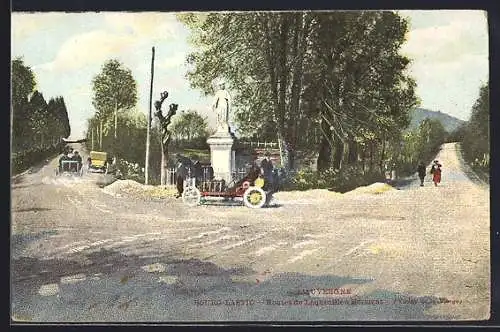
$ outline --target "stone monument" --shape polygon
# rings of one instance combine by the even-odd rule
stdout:
[[[214,171],[214,177],[217,179],[224,179],[228,184],[232,179],[232,172],[235,166],[235,153],[233,149],[234,139],[234,135],[232,135],[228,122],[230,107],[230,96],[228,92],[225,88],[225,84],[222,80],[219,84],[218,90],[215,95],[212,107],[217,116],[217,130],[215,134],[208,138],[207,142],[210,146],[211,160],[211,164]]]

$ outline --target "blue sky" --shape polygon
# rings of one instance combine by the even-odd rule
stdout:
[[[168,102],[178,103],[180,109],[193,109],[208,117],[210,126],[215,124],[215,115],[210,111],[211,97],[205,97],[198,91],[191,89],[185,77],[186,70],[185,57],[192,49],[188,42],[189,31],[170,13],[144,13],[91,12],[87,13],[12,13],[12,57],[22,56],[26,64],[32,68],[36,76],[38,88],[47,99],[63,95],[68,109],[73,137],[81,136],[86,128],[86,119],[93,115],[91,81],[94,76],[99,73],[102,65],[107,59],[116,58],[131,70],[138,83],[138,111],[145,112],[149,109],[149,95],[151,48],[156,47],[155,75],[153,95],[156,99],[162,90],[168,90],[170,95]],[[421,107],[444,112],[464,120],[469,118],[471,108],[478,95],[480,85],[488,81],[488,35],[486,16],[482,11],[400,11],[401,15],[409,17],[411,26],[407,41],[400,52],[414,59],[409,72],[418,83],[417,94],[421,101]]]

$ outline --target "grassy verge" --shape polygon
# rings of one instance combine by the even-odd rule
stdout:
[[[17,175],[27,170],[31,167],[33,167],[41,163],[47,159],[53,158],[60,153],[61,146],[57,146],[46,150],[35,149],[14,153],[11,154],[11,168],[13,176]]]
[[[474,162],[467,159],[463,151],[462,146],[460,143],[459,150],[460,156],[459,156],[462,162],[467,165],[468,170],[466,170],[466,174],[469,175],[471,179],[477,178],[478,179],[488,184],[490,183],[490,172],[488,168],[475,163]],[[473,173],[471,174],[467,174],[468,173]]]

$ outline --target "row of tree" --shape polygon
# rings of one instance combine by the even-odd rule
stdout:
[[[12,147],[14,154],[33,149],[46,150],[61,142],[61,138],[65,138],[69,136],[71,131],[69,121],[68,114],[63,97],[59,97],[51,98],[47,103],[42,93],[36,90],[36,79],[34,74],[30,67],[24,64],[23,58],[17,58],[11,61],[12,71]]]
[[[420,161],[427,165],[437,153],[440,147],[445,141],[448,135],[448,133],[440,121],[438,120],[426,118],[422,121],[418,127],[411,131],[404,134],[400,150],[395,151],[394,157],[396,166],[399,171],[406,174],[412,174],[416,172],[416,166]]]
[[[222,77],[229,83],[234,99],[234,110],[239,129],[245,136],[256,136],[265,140],[277,140],[280,144],[284,140],[296,148],[315,149],[318,154],[317,167],[320,172],[329,168],[339,169],[346,165],[362,162],[372,169],[382,169],[390,150],[400,149],[403,131],[409,125],[409,111],[418,104],[415,94],[415,81],[405,73],[410,60],[398,53],[408,31],[408,22],[396,13],[389,11],[350,11],[346,12],[289,12],[201,13],[179,14],[178,18],[191,30],[191,41],[197,49],[187,58],[190,69],[187,75],[192,87],[200,89],[207,95],[214,93],[213,78]]]
[[[471,118],[462,126],[457,129],[450,137],[450,140],[462,142],[461,143],[463,155],[466,161],[472,165],[475,169],[488,174],[490,163],[490,147],[489,124],[490,120],[489,113],[489,84],[485,84],[480,89],[478,98],[472,108]]]

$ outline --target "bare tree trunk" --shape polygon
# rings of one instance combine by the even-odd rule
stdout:
[[[100,123],[100,128],[99,132],[100,136],[99,145],[100,145],[100,149],[102,152],[103,146],[103,120],[101,120]]]
[[[115,100],[115,104],[114,117],[115,123],[114,134],[115,142],[117,138],[117,116],[118,106],[118,102],[119,101]]]
[[[333,166],[337,169],[341,169],[343,163],[342,162],[344,153],[344,143],[338,138],[336,138],[335,144],[335,148],[333,158]]]
[[[168,172],[168,146],[164,146],[163,142],[161,142],[161,149],[162,153],[161,160],[161,165],[160,184],[163,186],[167,185],[166,184],[166,180]]]
[[[348,145],[348,156],[347,160],[349,164],[353,164],[357,162],[358,160],[358,156],[357,145],[355,141],[353,140],[349,140]]]
[[[323,137],[320,142],[318,159],[317,160],[317,171],[321,172],[329,168],[329,167],[331,163],[332,151],[331,146],[326,137]]]
[[[369,167],[370,173],[373,169],[373,141],[370,141],[369,146],[370,144],[370,163]]]
[[[383,172],[384,170],[384,164],[385,154],[386,144],[385,137],[383,137],[382,144],[382,148],[381,153],[379,166],[380,172]]]

